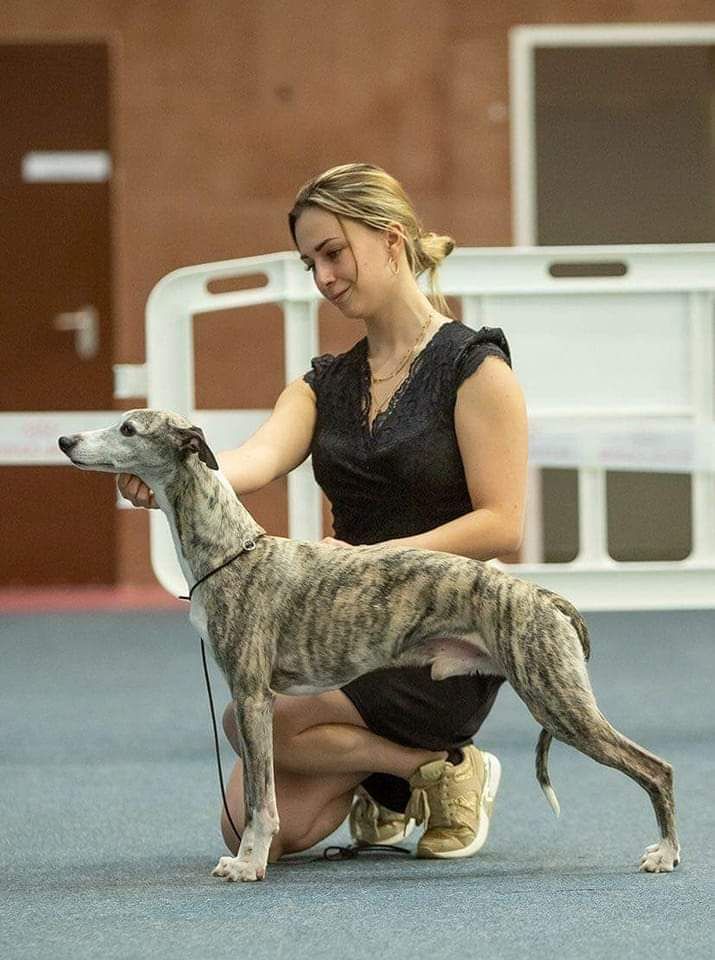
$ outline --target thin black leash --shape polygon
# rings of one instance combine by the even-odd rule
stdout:
[[[226,800],[224,784],[220,759],[220,751],[214,705],[211,690],[205,650],[204,638],[201,637],[201,649],[204,673],[209,701],[214,737],[219,779],[222,798],[225,813],[237,839],[240,843],[241,837],[231,817]],[[255,549],[255,540],[247,540],[242,544],[242,549],[218,567],[212,570],[195,582],[189,591],[189,596],[181,596],[177,599],[191,601],[194,590],[202,583],[210,577],[233,562],[245,552],[249,552]]]
[[[243,543],[242,549],[218,567],[212,570],[195,582],[193,586],[190,588],[188,596],[180,596],[178,599],[190,601],[194,590],[202,583],[214,574],[227,566],[234,561],[245,552],[249,552],[255,549],[256,544],[254,540],[248,540]]]
[[[237,839],[240,845],[241,837],[234,824],[229,811],[226,799],[220,756],[219,744],[213,699],[212,696],[205,652],[205,646],[203,637],[201,637],[201,649],[204,672],[209,700],[214,737],[218,769],[218,773],[223,804],[225,813]]]
[[[283,863],[293,863],[312,862],[324,860],[341,860],[354,859],[358,854],[372,850],[385,851],[389,853],[402,853],[410,855],[411,851],[407,848],[389,845],[375,844],[366,844],[364,845],[352,845],[347,847],[335,846],[330,846],[325,849],[321,856],[311,858],[307,861],[301,860],[284,860]],[[219,780],[224,810],[235,836],[240,845],[241,837],[231,817],[227,803],[221,764],[219,743],[214,705],[212,696],[205,652],[205,641],[201,637],[201,648],[203,667],[209,701],[214,738]]]
[[[313,862],[323,860],[342,860],[353,859],[361,853],[376,850],[409,855],[411,851],[407,848],[390,845],[376,844],[364,844],[345,847],[337,846],[328,846],[319,857],[314,857],[307,861],[299,860],[288,860],[283,862],[292,863]],[[215,712],[205,651],[204,637],[200,637],[203,668],[210,708],[214,739],[219,781],[224,811],[236,838],[240,845],[241,837],[233,821],[228,808],[226,797],[221,763],[219,742]],[[255,541],[250,540],[245,543],[240,551],[220,566],[211,571],[195,583],[189,592],[189,596],[177,598],[190,601],[193,593],[197,586],[211,576],[231,563],[244,553],[255,549]]]

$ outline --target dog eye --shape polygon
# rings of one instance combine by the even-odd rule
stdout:
[[[120,432],[125,436],[131,436],[135,435],[136,431],[133,425],[129,422],[124,422],[120,427]]]

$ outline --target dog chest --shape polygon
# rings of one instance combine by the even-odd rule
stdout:
[[[204,605],[198,598],[194,599],[192,597],[190,612],[190,621],[199,634],[205,639],[208,639],[208,625],[206,611]]]

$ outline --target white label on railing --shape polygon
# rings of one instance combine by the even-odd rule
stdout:
[[[603,420],[575,424],[558,423],[534,418],[529,420],[529,459],[533,466],[561,468],[589,468],[665,472],[715,471],[715,429],[710,425],[685,424],[674,427],[663,424],[615,423]],[[106,427],[119,421],[122,411],[68,411],[0,413],[0,464],[68,464],[57,443],[59,435]],[[209,443],[216,452],[240,446],[270,415],[271,410],[197,410],[194,419],[204,430]]]
[[[0,463],[5,465],[56,464],[69,465],[69,461],[59,448],[58,443],[59,436],[107,426],[117,421],[120,411],[66,411],[0,413]]]
[[[124,411],[110,410],[106,411],[60,411],[0,413],[0,465],[69,465],[69,461],[58,445],[59,436],[103,428],[119,423]],[[196,423],[201,426],[212,449],[216,452],[237,447],[250,437],[270,415],[271,410],[196,410]]]
[[[22,177],[24,182],[32,183],[65,182],[104,182],[110,178],[112,167],[110,154],[106,151],[54,151],[37,151],[26,154],[22,159]]]
[[[646,424],[635,422],[618,423],[604,419],[567,424],[536,419],[529,422],[529,458],[534,466],[561,468],[595,468],[600,469],[663,472],[715,471],[715,428],[709,424],[685,424],[674,426],[666,424]]]

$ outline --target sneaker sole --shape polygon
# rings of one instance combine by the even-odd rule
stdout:
[[[472,856],[479,851],[486,841],[490,825],[491,809],[499,787],[501,776],[501,764],[496,756],[482,751],[482,755],[486,766],[486,782],[480,804],[480,811],[478,831],[472,843],[465,847],[458,850],[419,855],[422,858],[459,858]]]

